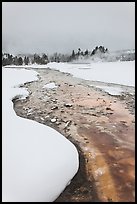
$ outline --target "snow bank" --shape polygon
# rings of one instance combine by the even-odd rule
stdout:
[[[123,91],[123,89],[119,87],[110,86],[112,87],[108,86],[102,85],[96,85],[96,87],[101,89],[110,94],[111,95],[121,95],[121,94]]]
[[[36,68],[49,68],[58,70],[62,72],[66,72],[72,74],[73,76],[87,80],[98,81],[109,83],[113,83],[118,84],[130,86],[135,86],[135,61],[119,61],[115,62],[95,62],[87,64],[69,63],[57,63],[55,62],[49,63],[46,65],[30,65],[25,67]]]
[[[37,73],[33,71],[25,70],[3,69],[2,72],[2,121],[3,121],[2,126],[2,202],[51,202],[55,200],[64,189],[76,173],[78,169],[78,153],[74,145],[59,133],[51,128],[37,122],[26,119],[21,118],[17,116],[13,109],[13,104],[11,100],[13,98],[17,95],[22,96],[25,94],[28,95],[27,90],[20,88],[12,88],[25,82],[30,81],[37,80]]]
[[[16,96],[18,95],[19,96],[26,97],[28,94],[27,90],[24,88],[21,89],[17,87],[25,83],[25,82],[29,82],[33,81],[38,80],[37,73],[38,75],[38,73],[32,70],[31,71],[23,69],[20,70],[16,69],[8,69],[3,68],[2,71],[2,80],[3,90],[2,97],[3,97],[9,100],[10,98],[10,100]],[[15,87],[17,88],[12,88]],[[6,90],[8,91],[5,91]]]
[[[73,76],[87,80],[98,81],[109,83],[113,83],[118,84],[130,86],[135,86],[135,61],[119,61],[117,62],[102,62],[87,64],[79,64],[59,63],[51,63],[47,64],[48,67],[59,70],[62,72],[67,72],[73,75]]]

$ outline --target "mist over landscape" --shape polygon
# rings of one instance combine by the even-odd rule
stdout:
[[[134,17],[135,13],[135,6],[134,2],[39,2],[2,2],[2,48],[3,52],[7,52],[13,54],[22,54],[20,53],[28,54],[41,53],[52,54],[56,52],[67,54],[66,53],[70,54],[74,48],[74,50],[80,48],[84,50],[88,49],[91,50],[100,45],[107,47],[111,51],[130,49],[134,49],[135,39],[135,21]]]

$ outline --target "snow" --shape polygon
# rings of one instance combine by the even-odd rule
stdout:
[[[123,91],[123,89],[119,87],[110,86],[100,85],[96,85],[96,87],[101,89],[110,94],[111,95],[121,95],[121,94]]]
[[[23,70],[7,69],[3,68],[2,71],[2,141],[2,202],[51,202],[55,200],[69,183],[78,170],[79,163],[77,150],[73,144],[69,141],[62,135],[53,129],[37,122],[23,118],[17,116],[13,109],[13,104],[11,100],[17,96],[24,97],[28,95],[27,90],[18,87],[18,85],[38,79],[37,76],[37,72],[30,70]]]
[[[34,68],[41,68],[46,69],[44,68],[49,68],[72,74],[74,77],[81,78],[86,80],[97,81],[108,83],[120,84],[122,85],[131,86],[135,86],[135,61],[119,61],[115,62],[93,62],[86,64],[88,63],[59,63],[53,62],[49,63],[46,65],[30,65],[25,67]]]
[[[49,83],[43,86],[43,88],[52,89],[57,88],[57,87],[54,82],[50,82],[52,83]]]
[[[73,76],[87,80],[98,81],[109,83],[113,83],[118,84],[130,86],[135,86],[135,61],[120,61],[116,62],[99,62],[87,64],[79,64],[59,63],[51,63],[47,64],[47,66],[53,69],[57,69],[62,72],[67,72],[73,75]]]
[[[96,81],[107,83],[109,83],[109,85],[108,86],[102,85],[101,86],[93,85],[95,86],[102,89],[106,92],[107,92],[111,95],[121,95],[122,92],[125,92],[126,89],[123,87],[116,87],[115,84],[118,85],[122,85],[134,87],[135,85],[135,61],[118,61],[116,62],[100,62],[85,64],[80,63],[82,64],[58,63],[51,63],[47,64],[47,67],[49,67],[52,69],[56,69],[62,72],[66,72],[71,74],[75,77],[87,80]]]

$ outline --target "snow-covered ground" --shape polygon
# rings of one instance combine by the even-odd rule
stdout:
[[[123,89],[119,87],[110,86],[102,85],[96,85],[96,87],[101,89],[105,91],[106,92],[107,92],[111,95],[121,95],[121,94],[123,91]]]
[[[37,72],[30,70],[23,70],[7,69],[3,68],[2,71],[2,202],[51,202],[55,200],[64,189],[76,173],[78,169],[79,163],[78,154],[77,150],[73,144],[69,141],[62,135],[56,131],[51,128],[39,123],[27,119],[21,118],[17,116],[13,109],[13,104],[11,100],[17,96],[25,98],[28,94],[27,89],[18,88],[18,85],[38,79],[37,76]]]
[[[87,80],[103,82],[107,83],[114,84],[129,86],[135,86],[135,61],[119,61],[115,62],[94,62],[86,64],[78,63],[59,63],[53,62],[46,65],[38,65],[34,64],[25,67],[38,68],[49,68],[58,70],[62,72],[70,73],[71,74],[75,77],[80,78]],[[103,89],[111,94],[113,92],[115,96],[125,90],[120,90],[120,91],[111,85],[111,90],[110,88],[102,87],[102,89]]]
[[[51,63],[47,64],[47,67],[51,67],[50,68],[59,70],[62,72],[67,72],[73,75],[73,76],[87,80],[98,81],[109,83],[113,83],[118,84],[130,86],[135,86],[135,61],[124,61],[122,62],[101,62],[86,64],[79,64],[59,63]]]

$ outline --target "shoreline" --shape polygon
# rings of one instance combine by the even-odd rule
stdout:
[[[43,70],[35,69],[39,74],[39,81],[24,84],[23,87],[26,87],[30,93],[29,97],[24,100],[13,99],[14,105],[14,109],[17,115],[36,121],[54,128],[75,144],[79,150],[80,156],[82,159],[80,161],[81,168],[61,195],[53,202],[63,202],[67,200],[67,202],[120,201],[134,201],[134,143],[134,95],[127,94],[118,97],[110,95],[93,86],[89,86],[89,81],[78,79],[69,74],[49,69]],[[58,87],[55,89],[43,89],[43,85],[44,85],[53,81]],[[91,82],[90,84],[92,85],[100,82]],[[51,122],[51,119],[56,119],[55,122]],[[125,196],[125,191],[127,192]]]

